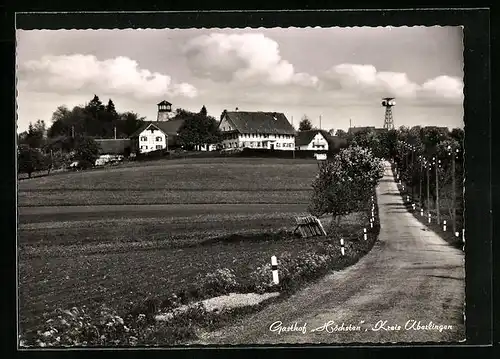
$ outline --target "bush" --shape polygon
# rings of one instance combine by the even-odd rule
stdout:
[[[218,269],[214,272],[210,273],[203,277],[199,275],[196,279],[196,283],[199,283],[200,288],[203,288],[203,292],[209,295],[214,294],[220,295],[229,293],[237,289],[239,285],[237,281],[236,276],[233,270],[226,268]]]

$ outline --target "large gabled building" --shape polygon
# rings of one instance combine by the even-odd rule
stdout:
[[[228,111],[224,110],[220,117],[219,129],[222,134],[222,140],[220,144],[224,149],[241,149],[246,148],[263,149],[286,150],[295,150],[295,130],[283,113],[275,112],[268,112]]]

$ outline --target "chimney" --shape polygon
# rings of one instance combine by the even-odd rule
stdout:
[[[237,108],[236,106],[235,111],[238,112],[238,107]]]

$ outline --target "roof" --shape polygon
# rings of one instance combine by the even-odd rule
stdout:
[[[164,100],[157,104],[158,106],[161,105],[172,105],[171,103],[165,100]]]
[[[176,135],[180,128],[183,124],[185,120],[183,119],[176,119],[178,120],[160,121],[150,121],[146,122],[137,130],[130,136],[131,138],[139,136],[139,135],[151,125],[153,125],[157,129],[170,136]]]
[[[296,146],[304,146],[309,145],[317,133],[321,133],[326,140],[328,141],[328,137],[330,136],[327,131],[321,130],[309,130],[305,131],[301,131],[297,132],[297,135],[295,141]]]
[[[131,147],[130,139],[95,139],[96,143],[99,145],[100,149],[99,154],[121,154],[125,153],[127,148]]]
[[[364,131],[371,130],[375,130],[375,127],[373,126],[365,126],[361,127],[350,127],[347,132],[352,134]]]
[[[284,134],[295,135],[295,130],[283,113],[271,112],[252,112],[237,111],[233,112],[225,112],[225,115],[229,122],[235,127],[238,132],[243,133],[276,134]]]
[[[323,130],[309,130],[307,131],[302,131],[298,132],[295,141],[296,146],[304,146],[309,144],[317,133],[321,133],[328,143],[330,149],[337,149],[347,145],[347,140],[338,136],[334,136],[330,135],[327,131]]]

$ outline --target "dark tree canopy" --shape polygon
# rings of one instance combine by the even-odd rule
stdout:
[[[127,138],[141,126],[144,122],[144,118],[133,112],[118,113],[111,98],[104,107],[96,94],[93,99],[85,106],[76,106],[71,110],[64,106],[58,107],[52,117],[53,124],[48,131],[48,137],[53,138],[76,135],[81,136],[90,136],[98,138],[114,138],[115,130],[115,126],[117,138]]]
[[[186,148],[195,148],[198,146],[206,144],[212,144],[218,142],[220,135],[218,128],[218,123],[216,119],[210,116],[203,115],[202,112],[196,114],[179,108],[176,118],[181,117],[185,120],[179,131],[179,143]]]
[[[299,131],[305,131],[312,130],[313,128],[313,126],[310,120],[305,116],[304,116],[300,122],[299,125]]]

